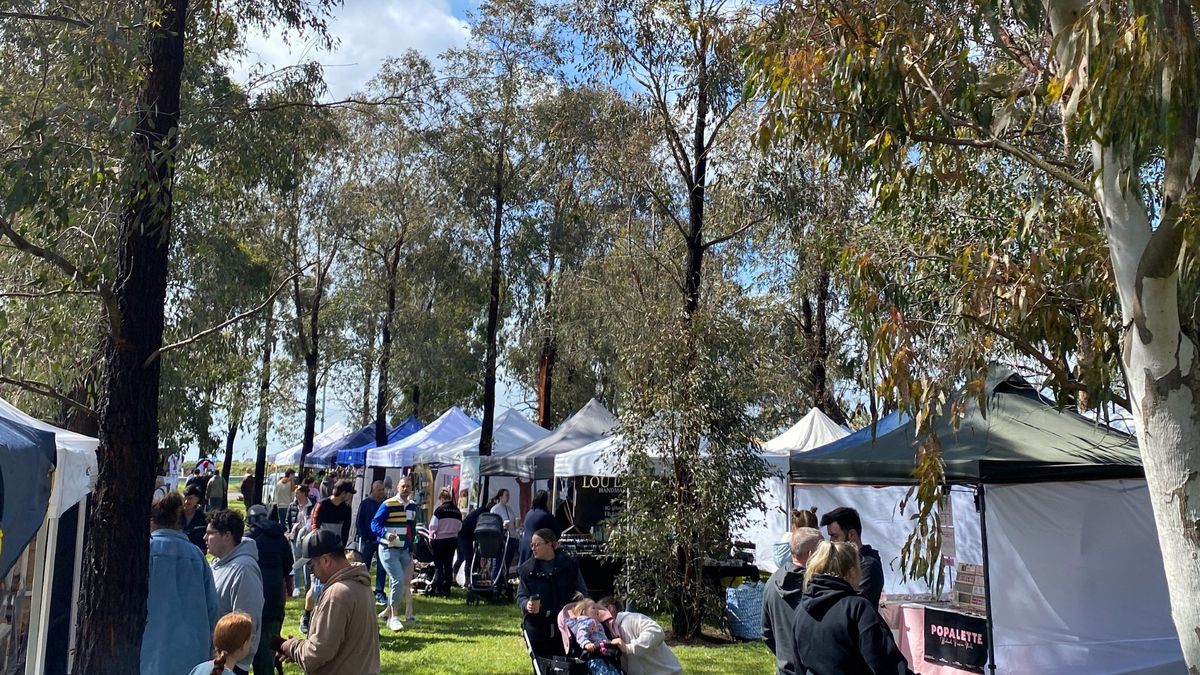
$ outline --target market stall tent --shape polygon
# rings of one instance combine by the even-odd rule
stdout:
[[[493,428],[493,456],[501,456],[528,445],[549,435],[550,431],[534,423],[515,410],[509,409],[496,416]],[[478,457],[479,440],[482,433],[482,427],[478,427],[452,440],[424,449],[414,454],[413,463],[436,466],[462,465],[465,457]]]
[[[510,476],[527,479],[546,480],[554,477],[554,465],[556,456],[582,447],[612,433],[617,425],[617,420],[597,399],[591,399],[585,406],[568,418],[549,435],[505,455],[480,458],[480,476]]]
[[[305,461],[306,465],[313,466],[331,466],[336,462],[339,452],[347,448],[356,447],[373,442],[375,434],[375,424],[368,424],[341,438],[318,449],[316,448],[309,454]]]
[[[353,432],[340,422],[334,424],[313,437],[313,444],[309,456],[318,453],[331,445],[348,436]],[[273,458],[273,463],[279,465],[292,465],[299,464],[303,448],[302,442],[276,454]]]
[[[390,467],[407,467],[413,465],[413,458],[416,453],[457,438],[479,427],[479,423],[468,416],[455,405],[422,429],[402,439],[384,446],[368,450],[366,454],[366,462],[367,466]]]
[[[364,465],[366,460],[366,453],[377,446],[373,437],[366,442],[355,445],[349,445],[337,452],[337,463],[345,465],[358,466]],[[388,432],[387,441],[384,445],[395,443],[421,430],[424,426],[415,416],[410,416]]]
[[[1013,372],[995,368],[986,380],[983,409],[977,395],[959,398],[966,411],[956,427],[942,415],[935,423],[950,492],[955,560],[984,565],[992,659],[999,673],[1176,673],[1185,670],[1174,626],[1150,500],[1134,438],[1069,411],[1061,411]],[[863,542],[879,549],[885,568],[885,594],[899,594],[896,558],[912,523],[896,506],[916,480],[911,473],[919,439],[912,420],[894,419],[892,430],[835,442],[834,446],[791,455],[791,468],[797,504],[817,503],[822,512],[839,505],[855,506],[864,518]]]
[[[791,454],[807,452],[848,436],[849,432],[829,418],[825,413],[814,407],[794,425],[762,445],[761,456],[775,472],[774,476],[763,481],[759,488],[758,497],[767,510],[752,508],[747,513],[744,525],[730,533],[735,541],[752,542],[755,546],[755,562],[762,569],[773,573],[777,567],[773,555],[773,544],[790,529],[788,472]]]

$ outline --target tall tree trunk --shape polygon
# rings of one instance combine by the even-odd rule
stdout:
[[[157,0],[145,47],[146,71],[137,106],[137,125],[132,138],[129,167],[136,179],[130,187],[120,221],[112,303],[108,308],[111,328],[106,340],[104,382],[100,401],[99,470],[83,574],[77,672],[99,675],[137,673],[140,668],[140,646],[145,625],[149,552],[147,530],[158,452],[158,405],[161,361],[151,356],[162,346],[176,148],[187,6],[186,0]]]
[[[555,263],[553,250],[547,255],[547,275],[544,282],[544,321],[542,342],[539,358],[537,382],[538,410],[538,424],[544,428],[549,429],[553,427],[552,408],[553,378],[556,361],[557,346],[553,316],[553,278]]]
[[[414,384],[412,388],[410,397],[411,407],[411,414],[414,418],[419,419],[421,411],[420,405],[421,395],[420,384]]]
[[[830,356],[828,338],[828,308],[830,292],[830,273],[823,264],[817,276],[813,291],[816,301],[815,310],[812,302],[807,295],[802,298],[802,326],[806,341],[804,349],[808,357],[808,377],[814,406],[830,417],[836,424],[844,424],[847,416],[838,404],[829,386],[826,368]]]
[[[297,278],[296,294],[297,314],[298,318],[303,316],[303,310],[308,309],[308,317],[307,326],[302,320],[300,324],[303,332],[304,356],[306,375],[305,419],[304,424],[302,446],[298,475],[303,476],[307,457],[313,450],[316,426],[320,344],[320,312],[327,269],[325,261],[319,261],[317,266],[314,289],[310,303],[305,302],[299,290],[299,279]]]
[[[498,150],[494,176],[493,195],[493,220],[491,234],[491,265],[489,287],[489,298],[486,338],[483,402],[483,415],[479,447],[479,456],[488,456],[492,454],[497,363],[499,316],[502,252],[501,238],[503,218],[505,206],[504,179],[506,152],[502,143]]]
[[[238,383],[233,403],[230,411],[225,439],[224,459],[221,473],[224,477],[228,487],[232,468],[235,440],[244,415],[244,397],[242,385]]]
[[[254,495],[255,503],[262,503],[262,490],[265,474],[270,412],[271,360],[275,337],[274,301],[266,309],[262,362],[260,373],[257,426]]]
[[[376,446],[387,445],[388,427],[387,413],[391,398],[390,389],[390,358],[392,338],[392,328],[395,311],[397,290],[396,286],[401,242],[396,242],[390,258],[386,261],[387,285],[385,314],[382,322],[380,348],[380,370],[375,412],[375,426]]]

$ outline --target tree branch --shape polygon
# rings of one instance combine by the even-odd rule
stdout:
[[[84,413],[94,418],[98,417],[97,412],[86,405],[58,391],[48,384],[38,381],[0,376],[0,383],[15,386],[36,394],[54,399],[71,406]]]
[[[754,226],[765,221],[767,217],[763,217],[752,220],[743,226],[725,235],[717,237],[702,245],[705,249],[722,244],[744,233]]]
[[[157,358],[166,352],[192,344],[233,324],[258,313],[270,305],[288,284],[302,274],[298,272],[293,274],[279,284],[267,299],[259,305],[233,317],[217,325],[195,334],[183,340],[163,346],[148,356],[142,367],[148,366]]]
[[[90,24],[84,21],[59,15],[50,15],[20,12],[0,11],[0,18],[10,18],[61,23],[70,25],[85,29],[91,28]]]

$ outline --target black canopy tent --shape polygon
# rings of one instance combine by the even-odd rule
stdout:
[[[963,403],[963,414],[956,427],[946,414],[935,420],[932,429],[940,443],[947,485],[964,485],[975,491],[979,522],[986,602],[989,670],[995,672],[996,665],[988,526],[987,485],[1006,488],[1039,483],[1080,483],[1129,479],[1143,482],[1144,475],[1135,438],[1069,410],[1060,410],[1012,370],[993,368],[987,379],[981,404],[980,397],[961,393],[955,401]],[[868,432],[790,457],[790,474],[793,484],[860,486],[904,486],[918,483],[913,474],[917,449],[925,434],[918,437],[913,419],[906,419],[874,436]]]

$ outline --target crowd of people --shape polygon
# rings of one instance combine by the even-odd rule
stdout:
[[[493,583],[506,584],[509,566],[517,562],[517,601],[522,613],[522,631],[532,654],[542,658],[582,657],[592,675],[670,675],[683,672],[661,626],[647,615],[626,611],[620,598],[591,601],[577,561],[559,549],[560,523],[544,490],[535,494],[523,522],[508,490],[499,490],[491,501],[467,511],[467,495],[443,488],[426,523],[407,476],[392,485],[376,480],[354,510],[355,483],[348,475],[331,472],[300,478],[290,469],[274,484],[270,508],[256,501],[252,476],[241,482],[247,515],[228,509],[228,483],[218,474],[192,473],[182,491],[155,491],[151,520],[148,615],[142,649],[142,673],[191,673],[195,675],[275,675],[282,662],[295,662],[309,675],[379,673],[379,619],[392,632],[418,620],[413,609],[414,548],[421,523],[432,552],[434,574],[427,593],[448,596],[461,568],[472,575],[476,524],[484,512],[499,520],[507,543],[490,563]],[[793,512],[790,531],[775,551],[780,568],[769,578],[763,600],[763,637],[781,675],[912,673],[878,611],[885,578],[878,552],[861,541],[862,524],[856,511],[842,506],[818,519],[814,509]],[[283,638],[287,597],[304,597],[298,638]]]
[[[861,541],[862,526],[859,514],[850,507],[839,507],[823,515],[818,523],[814,510],[793,512],[787,542],[787,556],[768,580],[763,600],[763,639],[775,657],[777,675],[911,675],[912,671],[879,612],[884,580],[883,567],[878,552]],[[826,528],[829,539],[824,539],[818,527]]]

